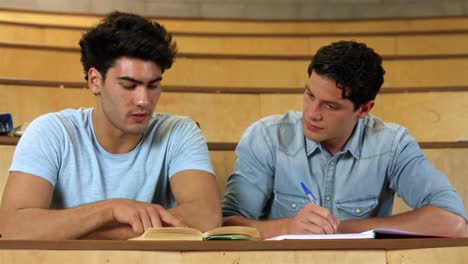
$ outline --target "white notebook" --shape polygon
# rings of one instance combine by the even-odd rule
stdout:
[[[395,238],[430,238],[445,237],[447,236],[442,236],[430,234],[425,234],[393,229],[386,229],[380,228],[367,231],[360,233],[338,234],[321,234],[317,235],[311,234],[297,234],[283,235],[267,239],[265,240],[297,240],[336,239],[372,239]]]

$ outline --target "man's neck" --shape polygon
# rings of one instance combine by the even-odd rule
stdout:
[[[323,142],[321,143],[324,148],[333,156],[344,148],[348,143],[351,139],[358,124],[358,122],[357,121],[353,129],[349,134],[347,138],[344,138],[344,140],[339,138],[335,139],[332,139],[326,142]]]
[[[97,109],[94,109],[92,114],[93,124],[93,128],[97,139],[99,143],[104,149],[110,153],[115,154],[124,154],[129,152],[135,148],[138,144],[143,136],[143,134],[125,134],[121,131],[112,126],[105,120],[100,120],[104,118],[99,116]]]

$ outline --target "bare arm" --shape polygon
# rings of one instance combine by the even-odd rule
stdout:
[[[286,234],[333,234],[337,232],[340,225],[340,221],[330,213],[328,209],[319,206],[315,204],[310,204],[305,207],[294,217],[271,220],[252,220],[239,215],[223,218],[223,225],[237,225],[250,226],[255,228],[259,231],[261,236],[263,239]]]
[[[171,177],[171,186],[173,194],[177,202],[178,206],[168,210],[173,214],[178,217],[189,226],[196,228],[202,231],[206,231],[212,229],[221,225],[221,220],[220,191],[214,176],[206,171],[196,170],[186,170],[178,173]]]
[[[452,236],[467,236],[467,223],[463,218],[453,213],[434,206],[426,206],[407,213],[381,218],[373,218],[358,220],[350,220],[341,222],[339,233],[352,233],[361,232],[376,228],[387,228],[398,229],[415,232],[441,235]]]
[[[87,204],[64,210],[49,210],[53,192],[53,188],[49,182],[37,176],[20,172],[12,172],[6,185],[0,210],[0,232],[2,238],[13,239],[75,239],[88,235],[94,231],[106,226],[118,224],[128,225],[134,233],[125,232],[125,234],[141,233],[150,226],[160,226],[164,222],[174,225],[181,225],[180,221],[158,205],[149,204],[123,199],[115,199]],[[122,234],[120,227],[117,233],[107,231],[109,235]]]

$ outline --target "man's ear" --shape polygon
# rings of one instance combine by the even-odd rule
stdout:
[[[88,86],[92,93],[96,95],[99,95],[101,91],[103,83],[102,75],[101,74],[96,68],[92,67],[88,70]]]
[[[375,101],[373,100],[370,101],[360,106],[359,110],[358,108],[358,113],[357,117],[360,118],[362,118],[368,115],[373,107],[374,107]]]

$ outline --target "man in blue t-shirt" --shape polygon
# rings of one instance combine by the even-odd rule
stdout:
[[[229,178],[222,206],[225,225],[246,225],[258,228],[264,238],[287,234],[357,233],[376,228],[394,228],[417,232],[464,237],[466,233],[466,212],[461,198],[441,172],[434,168],[405,128],[395,124],[385,123],[369,114],[374,105],[374,100],[383,82],[384,71],[381,57],[364,44],[351,41],[341,41],[319,48],[308,69],[309,76],[303,96],[303,113],[293,112],[264,118],[247,129],[236,150],[238,158],[234,172]],[[393,200],[396,192],[415,210],[402,214],[392,215]]]
[[[211,164],[205,140],[195,122],[187,118],[166,114],[153,114],[161,94],[162,73],[171,67],[176,51],[176,46],[168,32],[160,25],[136,15],[114,12],[85,34],[80,41],[82,62],[89,90],[96,95],[97,103],[95,108],[70,109],[41,116],[31,123],[18,144],[10,170],[10,174],[4,193],[0,213],[0,232],[2,238],[15,239],[128,239],[139,235],[149,228],[163,226],[190,226],[205,231],[219,226],[221,222],[220,195]]]

